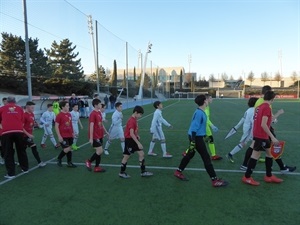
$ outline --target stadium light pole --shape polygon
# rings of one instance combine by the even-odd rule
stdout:
[[[145,55],[144,65],[143,68],[141,76],[142,76],[141,79],[141,81],[139,89],[138,99],[142,99],[143,97],[143,91],[144,79],[146,70],[147,60],[148,53],[151,53],[152,44],[149,41],[147,51]]]
[[[26,0],[23,0],[24,19],[25,33],[25,44],[26,62],[27,73],[28,93],[28,97],[31,102],[32,98],[32,90],[31,75],[31,71],[30,60],[31,62],[30,55],[29,45],[28,34],[28,30],[27,13]]]
[[[299,90],[299,84],[300,78],[299,80],[300,76],[300,70],[297,77],[298,79],[297,78],[298,83],[297,94],[298,100],[299,98],[299,93],[300,95]]]

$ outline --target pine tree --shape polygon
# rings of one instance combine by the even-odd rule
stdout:
[[[54,41],[51,46],[51,49],[45,49],[49,58],[48,61],[54,71],[53,74],[55,77],[66,78],[72,80],[76,80],[83,79],[84,77],[84,72],[81,65],[81,59],[76,60],[76,59],[79,54],[79,52],[75,53],[73,51],[75,50],[76,46],[72,47],[72,42],[69,41],[69,39],[64,39],[58,45],[56,41]]]
[[[111,85],[112,87],[110,89],[111,94],[116,96],[118,94],[117,85],[117,64],[116,60],[114,60],[113,65],[113,74],[111,80]]]
[[[25,46],[25,41],[20,37],[10,34],[6,33],[2,33],[2,41],[0,45],[0,69],[2,72],[2,74],[9,75],[18,76],[18,75],[22,76],[26,76],[27,70]],[[38,39],[29,38],[29,47],[31,63],[30,65],[31,69],[31,76],[42,76],[47,77],[51,76],[52,71],[50,67],[47,63],[47,58],[44,53],[43,49],[38,49]]]

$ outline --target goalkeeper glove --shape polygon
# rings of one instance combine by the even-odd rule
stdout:
[[[186,149],[185,154],[189,154],[187,153],[191,152],[195,150],[195,142],[193,141],[191,141],[189,147]]]
[[[211,125],[211,128],[213,132],[218,132],[219,129],[215,126],[213,125]]]

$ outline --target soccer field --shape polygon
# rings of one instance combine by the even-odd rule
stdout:
[[[243,173],[239,168],[244,156],[245,149],[235,155],[235,163],[228,162],[225,156],[239,141],[242,134],[242,128],[232,137],[224,141],[225,134],[240,120],[247,108],[247,99],[215,99],[211,105],[211,120],[219,128],[219,132],[214,134],[217,154],[222,156],[223,160],[212,162],[219,176],[230,183],[226,188],[213,188],[209,177],[205,171],[200,157],[197,153],[183,173],[190,179],[187,183],[174,177],[173,173],[182,158],[181,154],[188,146],[187,132],[196,104],[191,100],[175,100],[164,102],[163,117],[173,125],[173,129],[163,128],[167,142],[167,149],[174,157],[170,159],[162,158],[160,144],[156,142],[155,151],[159,155],[155,157],[145,156],[147,170],[154,173],[153,177],[141,178],[137,153],[129,159],[127,172],[131,175],[131,179],[122,179],[118,177],[122,154],[119,140],[115,140],[110,147],[110,156],[102,155],[101,165],[108,171],[104,173],[89,172],[83,163],[94,151],[87,142],[87,119],[81,119],[85,128],[81,131],[78,145],[83,146],[77,151],[73,152],[73,162],[79,166],[77,168],[57,167],[55,158],[61,149],[55,150],[48,138],[46,150],[39,148],[40,155],[43,161],[47,161],[47,167],[38,169],[30,149],[27,149],[31,171],[27,174],[23,174],[17,167],[18,176],[10,181],[3,178],[6,171],[3,165],[0,165],[0,225],[42,225],[46,224],[69,225],[169,225],[279,225],[283,224],[300,225],[299,204],[300,171],[299,164],[300,138],[300,102],[296,100],[276,100],[273,104],[273,113],[282,108],[286,112],[278,118],[278,123],[274,126],[278,139],[286,141],[285,150],[282,158],[287,165],[297,166],[297,170],[293,173],[281,175],[277,164],[273,162],[273,172],[285,181],[280,184],[271,184],[263,182],[264,170],[264,163],[258,163],[253,176],[261,185],[256,187],[243,184],[241,180]],[[149,131],[154,109],[152,105],[143,106],[146,112],[139,121],[139,132],[145,153],[147,153],[151,137]],[[43,133],[43,129],[36,129],[35,134],[35,142],[39,145]],[[124,126],[133,109],[123,110],[124,118]],[[105,126],[109,129],[111,114],[108,114]],[[66,156],[62,159],[66,163]]]

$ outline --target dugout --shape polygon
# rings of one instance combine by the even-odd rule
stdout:
[[[32,100],[36,105],[35,106],[35,110],[34,112],[36,121],[37,120],[39,120],[43,112],[44,112],[47,110],[47,106],[48,104],[52,104],[54,100],[62,101],[63,100],[70,101],[68,100],[72,97],[70,96],[34,96],[33,95]],[[21,98],[17,99],[17,104],[22,107],[26,105],[27,100],[28,102],[28,97],[23,97],[25,98]],[[81,96],[76,96],[76,98],[84,99],[88,99],[89,97],[85,95]],[[89,98],[89,105],[91,100]]]

